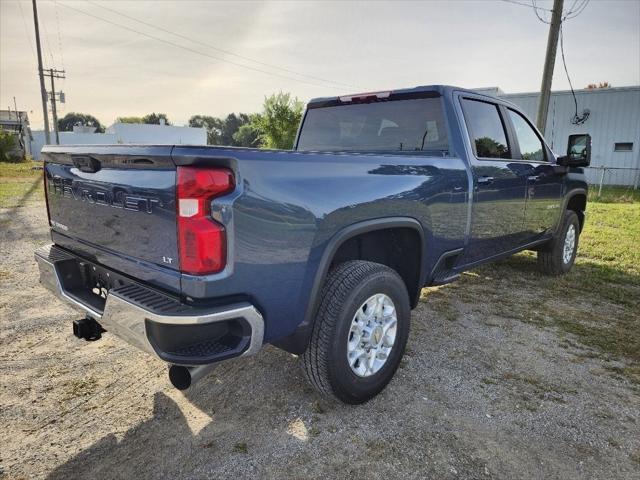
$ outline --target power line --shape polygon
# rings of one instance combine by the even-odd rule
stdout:
[[[536,0],[531,0],[531,5],[538,19],[542,22],[546,24],[550,24],[551,22],[543,18],[542,17],[538,12],[539,8],[540,10],[544,10],[536,5]]]
[[[576,7],[575,6],[579,0],[575,0],[571,7],[563,18],[563,20],[571,19],[576,17],[582,13],[588,4],[590,0],[582,0],[582,3]]]
[[[572,121],[575,125],[579,125],[585,122],[588,118],[590,114],[589,110],[585,110],[582,115],[578,115],[578,105],[576,96],[572,84],[568,70],[565,57],[563,41],[563,21],[560,24],[560,40],[561,56],[564,68],[573,98],[575,107],[575,114]]]
[[[552,12],[552,11],[553,10],[542,7],[533,7],[533,5],[529,3],[517,2],[519,1],[511,0],[499,0],[503,2],[521,6],[529,8],[536,8],[543,11]]]
[[[57,31],[58,47],[61,63],[63,71],[65,67],[64,64],[64,57],[63,53],[62,40],[60,24],[58,4],[57,0],[54,0],[55,14]]]
[[[26,36],[31,50],[33,54],[34,58],[37,62],[37,58],[33,44],[30,37],[29,32],[23,10],[22,6],[22,2],[18,1],[18,4],[24,27]]]
[[[564,69],[570,88],[574,102],[575,110],[575,114],[571,121],[574,125],[581,125],[589,118],[590,112],[589,110],[584,110],[581,116],[578,113],[578,104],[574,89],[569,74],[564,51],[563,38],[563,25],[566,20],[575,18],[584,11],[590,0],[574,0],[570,7],[566,11],[560,12],[562,16],[560,20],[559,31],[561,55]],[[548,24],[550,23],[541,17],[537,10],[542,8],[536,6],[536,0],[531,0],[532,6],[536,15],[541,22]]]
[[[338,89],[336,86],[329,86],[302,80],[297,78],[291,77],[268,71],[222,58],[182,45],[173,42],[164,38],[149,34],[104,18],[71,6],[64,3],[60,3],[63,7],[104,22],[146,37],[158,42],[164,43],[204,57],[218,61],[228,63],[243,68],[265,74],[318,87]]]
[[[128,19],[188,41],[217,51],[229,55],[273,69],[319,81],[337,85],[342,87],[355,88],[359,88],[356,86],[342,83],[316,76],[306,74],[282,67],[264,62],[217,47],[211,44],[159,26],[139,19],[116,10],[104,6],[92,0],[84,0],[88,3]]]

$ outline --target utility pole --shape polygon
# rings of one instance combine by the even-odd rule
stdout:
[[[50,144],[50,135],[47,104],[47,94],[45,86],[42,59],[39,30],[36,0],[32,0],[33,11],[36,42],[39,74],[44,121],[45,139],[45,144]]]
[[[555,62],[560,28],[561,28],[563,7],[563,0],[554,0],[552,15],[548,36],[544,69],[542,79],[540,101],[538,106],[537,119],[537,128],[544,136],[545,132],[552,81]]]
[[[50,76],[51,86],[51,90],[50,95],[52,106],[52,113],[54,128],[55,135],[56,145],[59,145],[59,136],[57,114],[56,99],[56,95],[54,79],[56,78],[65,79],[65,70],[60,71],[55,69],[48,69],[44,71],[46,71],[48,76]]]

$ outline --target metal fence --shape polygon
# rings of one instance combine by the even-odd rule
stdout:
[[[590,184],[598,186],[598,196],[601,195],[603,185],[610,186],[621,186],[629,188],[629,189],[638,190],[640,183],[640,168],[601,166],[591,166],[584,169],[593,174],[587,176]],[[620,182],[620,174],[624,175],[624,182]]]

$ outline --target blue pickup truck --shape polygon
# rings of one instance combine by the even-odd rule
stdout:
[[[83,314],[72,326],[77,337],[96,341],[106,330],[169,363],[170,382],[179,389],[186,389],[222,360],[256,354],[266,342],[298,355],[309,381],[323,394],[351,404],[363,403],[381,391],[392,378],[402,358],[409,333],[411,309],[417,305],[422,287],[455,281],[463,271],[526,249],[536,250],[542,271],[554,275],[567,273],[573,264],[585,218],[587,187],[583,170],[590,162],[590,136],[570,135],[566,155],[557,158],[528,118],[512,103],[455,87],[427,86],[415,88],[310,100],[292,151],[277,151],[242,148],[174,145],[49,146],[43,149],[45,189],[52,244],[36,251],[41,283]]]

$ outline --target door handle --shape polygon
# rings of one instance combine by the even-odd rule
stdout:
[[[528,181],[533,183],[537,182],[540,178],[540,175],[535,175],[531,176],[528,176],[527,179]]]
[[[478,186],[479,185],[489,185],[493,183],[494,181],[494,177],[488,176],[482,176],[477,179]]]

